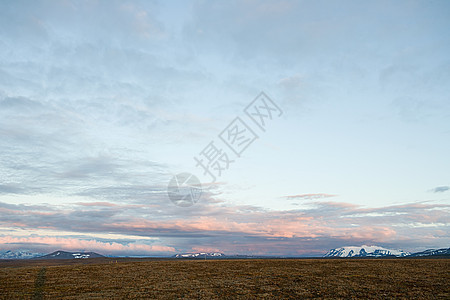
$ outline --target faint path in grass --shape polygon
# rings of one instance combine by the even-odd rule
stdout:
[[[45,275],[46,273],[46,269],[44,266],[39,272],[37,275],[35,283],[34,293],[32,297],[33,300],[39,300],[44,299],[43,295],[43,291],[46,279]]]

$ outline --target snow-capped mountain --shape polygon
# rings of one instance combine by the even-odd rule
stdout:
[[[357,246],[350,246],[333,249],[326,253],[323,257],[378,257],[391,256],[402,257],[411,255],[411,253],[400,250],[387,249],[382,247],[376,246],[370,246],[364,245],[359,247]]]
[[[73,252],[59,251],[55,251],[55,252],[42,256],[36,258],[39,259],[82,259],[93,258],[104,257],[104,256],[94,252]]]
[[[213,257],[224,257],[225,255],[225,254],[218,252],[210,252],[208,253],[204,252],[201,252],[197,253],[191,253],[177,254],[173,257],[178,258],[196,258]]]
[[[17,250],[11,251],[13,250],[9,250],[5,251],[0,251],[0,259],[28,259],[36,257],[43,255],[42,253],[35,253],[28,250]]]
[[[441,255],[450,255],[450,248],[444,248],[440,249],[430,249],[420,252],[414,253],[410,256],[415,257],[434,256]]]

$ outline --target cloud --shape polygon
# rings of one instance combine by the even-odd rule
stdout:
[[[0,185],[0,194],[23,194],[24,192],[24,190],[18,186],[10,185]]]
[[[445,192],[449,190],[450,190],[450,187],[448,186],[439,186],[441,187],[437,187],[433,189],[432,188],[432,192],[436,193],[440,193]]]
[[[168,199],[166,206],[145,204],[93,203],[89,205],[63,206],[58,208],[54,207],[19,205],[8,204],[0,206],[0,226],[12,230],[35,230],[39,235],[39,229],[83,233],[88,239],[90,233],[98,235],[103,233],[158,238],[160,242],[182,252],[187,252],[202,248],[215,248],[227,253],[252,254],[295,255],[318,253],[346,244],[373,244],[393,246],[413,250],[419,247],[444,247],[450,240],[446,234],[450,226],[448,221],[450,205],[440,204],[415,203],[374,208],[367,208],[342,202],[308,202],[306,207],[287,211],[271,211],[251,206],[231,206],[212,198],[187,209],[181,209],[171,204]]]
[[[360,44],[365,40],[360,38],[368,34],[376,39],[384,45],[389,43],[394,47],[400,41],[391,41],[392,36],[396,34],[402,37],[401,41],[413,39],[415,35],[399,32],[399,27],[389,28],[389,23],[380,22],[378,15],[383,14],[388,19],[403,19],[413,13],[412,8],[400,3],[387,6],[376,3],[361,3],[357,1],[347,2],[347,7],[343,11],[342,4],[323,1],[306,2],[286,0],[286,1],[230,1],[222,3],[197,2],[193,8],[193,14],[191,22],[185,26],[185,34],[189,36],[193,45],[198,51],[214,49],[233,59],[254,60],[260,58],[265,64],[273,62],[283,62],[287,67],[291,63],[302,61],[307,65],[310,58],[326,59],[335,57],[355,49],[362,49],[366,53],[371,51],[365,46]]]
[[[75,203],[75,204],[83,206],[95,206],[112,207],[117,206],[117,204],[106,202],[77,202],[79,203]]]
[[[317,194],[312,193],[314,194],[303,194],[286,196],[286,199],[291,200],[295,199],[306,200],[322,199],[325,198],[336,197],[337,195],[321,193],[315,193]]]
[[[302,85],[302,80],[299,75],[296,75],[287,77],[281,79],[278,84],[287,90],[295,90],[301,87]]]
[[[435,46],[443,41],[436,27],[449,22],[432,18],[437,7],[428,5],[423,12],[400,3],[387,6],[376,3],[364,4],[352,0],[349,4],[316,2],[252,1],[196,2],[181,7],[174,3],[121,1],[0,2],[0,195],[5,202],[21,201],[27,204],[0,203],[0,225],[14,233],[29,231],[38,234],[45,229],[86,235],[84,239],[111,232],[122,235],[160,238],[163,244],[185,252],[194,249],[222,249],[227,252],[280,254],[317,252],[345,243],[380,243],[404,246],[444,244],[448,242],[448,206],[422,204],[373,208],[335,201],[332,194],[306,194],[286,196],[288,200],[301,200],[297,210],[274,211],[255,206],[233,205],[221,199],[216,189],[206,192],[201,203],[182,210],[167,199],[166,190],[172,171],[188,154],[183,152],[203,144],[206,132],[228,118],[228,109],[238,111],[236,103],[263,85],[286,99],[309,99],[315,103],[326,97],[342,110],[364,118],[359,112],[366,102],[352,106],[352,98],[372,100],[363,95],[375,95],[370,88],[373,80],[387,90],[400,88],[401,106],[422,112],[425,98],[410,85],[419,86],[420,81],[440,87],[428,96],[444,103],[440,94],[448,77],[447,65],[439,61],[427,70],[411,61],[419,51],[423,57],[444,57],[445,48]],[[336,120],[332,118],[325,121],[323,129],[340,130],[329,125]],[[409,93],[421,101],[411,101],[405,90],[410,88]],[[334,115],[334,106],[330,106],[327,111]],[[386,22],[380,22],[379,15],[384,15]],[[290,122],[297,118],[292,110]],[[285,156],[298,154],[294,149]],[[174,17],[174,5],[180,14]],[[301,101],[286,101],[296,105]]]
[[[168,181],[170,175],[167,164],[153,162],[135,143],[142,143],[148,130],[137,130],[134,125],[127,124],[129,120],[143,119],[139,125],[151,126],[154,118],[147,114],[140,116],[141,110],[133,106],[110,103],[109,107],[102,102],[92,101],[88,103],[56,101],[52,102],[21,97],[0,96],[0,194],[33,195],[39,194],[54,195],[82,195],[102,199],[111,195],[116,199],[119,194],[123,198],[154,196],[155,186],[161,186]],[[108,119],[121,111],[121,115],[113,121]],[[109,111],[109,117],[104,116],[105,109]],[[113,123],[122,121],[125,125]],[[121,135],[134,137],[127,139]],[[123,111],[127,111],[127,115],[123,116]],[[117,133],[107,133],[112,130]]]
[[[79,38],[85,32],[85,39],[100,39],[102,35],[106,35],[113,29],[116,37],[129,42],[137,42],[141,39],[158,38],[164,37],[164,25],[158,21],[152,13],[156,7],[155,2],[139,3],[132,1],[68,1],[53,3],[42,1],[36,1],[32,3],[19,2],[14,5],[2,4],[1,23],[2,27],[9,29],[1,33],[5,35],[9,34],[12,39],[16,33],[16,38],[31,38],[35,41],[41,39],[48,39],[50,35],[59,33],[70,34],[70,38]]]
[[[0,245],[7,248],[30,247],[47,251],[61,250],[78,251],[96,251],[101,253],[99,254],[128,254],[132,255],[145,254],[167,254],[175,251],[174,247],[170,247],[161,245],[150,245],[139,243],[135,243],[131,242],[122,244],[115,242],[105,242],[94,240],[59,237],[37,236],[26,237],[4,236],[0,236]]]

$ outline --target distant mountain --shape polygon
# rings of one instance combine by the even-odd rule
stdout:
[[[176,258],[209,258],[215,257],[213,258],[224,257],[225,257],[225,254],[218,252],[212,252],[208,253],[204,252],[200,252],[198,253],[191,253],[177,254],[173,256]]]
[[[409,256],[413,257],[419,257],[438,256],[450,256],[450,248],[444,248],[440,249],[430,249],[420,252],[414,253]]]
[[[13,250],[9,250],[5,251],[0,251],[0,259],[28,259],[37,257],[43,255],[42,253],[35,253],[28,250],[17,250],[11,251]]]
[[[104,256],[94,252],[72,252],[60,251],[56,251],[54,252],[43,256],[37,257],[35,258],[38,259],[82,259],[93,258],[106,257]]]
[[[400,250],[387,249],[382,247],[376,246],[370,246],[364,245],[359,247],[354,246],[350,246],[333,249],[326,253],[323,257],[386,257],[390,256],[399,257],[403,257],[411,255],[411,253]]]

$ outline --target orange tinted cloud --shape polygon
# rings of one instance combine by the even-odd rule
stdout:
[[[43,245],[48,246],[56,250],[57,249],[80,251],[84,250],[95,251],[102,253],[128,252],[131,253],[144,253],[173,252],[176,250],[172,247],[157,245],[150,245],[134,243],[124,244],[113,242],[103,242],[92,239],[88,240],[73,238],[54,237],[42,236],[19,237],[9,236],[0,236],[0,245],[17,244]]]

